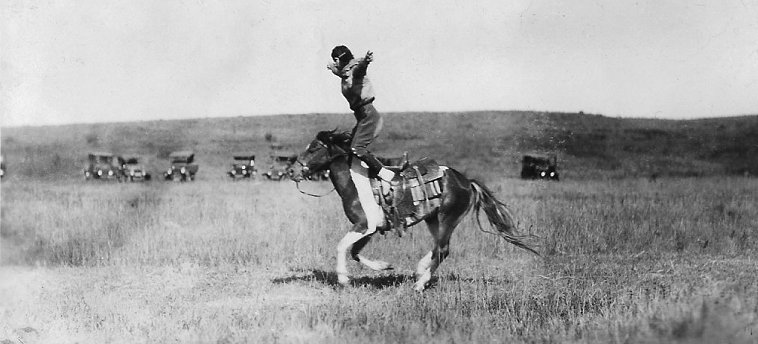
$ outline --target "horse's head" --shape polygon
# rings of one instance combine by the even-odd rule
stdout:
[[[305,151],[298,155],[296,162],[292,167],[291,179],[298,182],[308,178],[314,173],[327,169],[332,162],[338,157],[346,155],[351,138],[349,133],[333,131],[323,131],[319,132],[314,140],[306,147]]]

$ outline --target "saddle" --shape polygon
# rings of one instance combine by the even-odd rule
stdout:
[[[426,157],[420,159],[412,163],[407,162],[407,152],[400,166],[385,166],[397,173],[396,180],[394,180],[391,187],[387,190],[387,183],[383,183],[379,178],[372,178],[371,183],[375,199],[384,211],[386,217],[390,223],[390,227],[394,229],[399,236],[403,235],[406,228],[419,222],[440,205],[442,190],[441,180],[445,169],[434,160]]]

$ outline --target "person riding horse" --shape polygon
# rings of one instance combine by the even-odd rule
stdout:
[[[389,224],[380,205],[376,202],[371,185],[370,176],[377,176],[384,182],[397,188],[402,177],[386,167],[367,148],[379,134],[383,125],[382,117],[373,105],[375,97],[372,85],[366,75],[368,66],[373,60],[373,53],[369,50],[363,59],[356,59],[347,47],[341,45],[333,48],[331,55],[333,62],[326,67],[341,79],[341,90],[355,116],[356,124],[350,135],[343,135],[332,132],[320,132],[317,137],[297,159],[291,178],[297,181],[326,167],[330,170],[330,179],[343,201],[343,207],[348,218],[353,224],[353,228],[342,238],[337,246],[337,276],[340,284],[349,283],[345,252],[350,249],[352,258],[375,270],[392,269],[389,263],[371,260],[358,254],[380,226],[383,231],[389,230]],[[442,191],[438,202],[420,215],[416,222],[425,221],[435,241],[435,247],[422,258],[417,267],[417,279],[414,289],[423,291],[435,270],[448,254],[450,236],[464,215],[473,208],[477,214],[482,208],[492,225],[497,229],[496,233],[510,243],[537,254],[515,234],[515,223],[507,207],[495,198],[489,190],[477,181],[468,179],[458,172],[443,166],[439,185]]]
[[[373,53],[369,50],[363,59],[356,59],[346,46],[341,45],[333,48],[331,55],[333,62],[326,67],[341,79],[341,90],[355,116],[356,124],[352,131],[352,140],[350,146],[350,153],[359,159],[351,161],[350,171],[353,182],[358,192],[360,203],[368,219],[367,230],[366,234],[372,234],[383,217],[383,212],[374,199],[369,177],[375,175],[387,183],[392,183],[396,176],[395,172],[387,169],[367,148],[379,134],[383,125],[383,118],[373,105],[375,96],[371,82],[366,75],[368,66],[373,60]]]
[[[480,230],[496,235],[516,246],[539,255],[517,231],[517,224],[509,208],[495,197],[493,193],[481,182],[468,178],[456,170],[446,166],[438,165],[437,173],[429,183],[423,180],[419,162],[424,158],[413,163],[400,174],[404,181],[398,189],[404,195],[413,194],[411,184],[406,175],[411,169],[417,171],[415,188],[429,190],[430,184],[436,184],[435,188],[440,193],[425,194],[429,199],[420,199],[416,208],[402,214],[412,216],[413,220],[407,225],[412,226],[423,221],[427,226],[434,244],[431,250],[417,263],[415,289],[420,292],[425,289],[436,269],[449,254],[451,238],[454,230],[461,222],[466,214],[473,213]],[[350,158],[351,152],[350,134],[334,131],[321,131],[299,156],[292,168],[291,179],[298,183],[309,178],[320,171],[329,170],[330,180],[341,199],[344,212],[347,218],[352,224],[352,229],[342,238],[337,246],[337,259],[336,270],[338,282],[344,285],[349,284],[350,279],[347,267],[346,255],[349,249],[351,258],[374,270],[385,270],[392,269],[392,265],[384,261],[371,259],[361,254],[362,250],[376,233],[366,231],[369,216],[362,208],[359,191],[351,179],[354,178]],[[391,229],[391,224],[384,218],[379,218],[376,231],[385,232]],[[483,211],[494,231],[485,230],[479,220],[480,211]],[[427,169],[426,176],[432,175],[431,169]]]

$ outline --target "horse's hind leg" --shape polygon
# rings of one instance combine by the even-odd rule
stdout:
[[[436,215],[426,219],[427,226],[435,242],[435,247],[422,258],[417,265],[416,278],[414,289],[420,292],[424,290],[427,284],[436,270],[442,262],[449,254],[449,242],[454,230],[461,221],[468,210],[468,204],[469,198],[464,194],[458,194],[457,197],[452,197],[444,201]]]
[[[414,285],[414,289],[419,292],[423,291],[430,280],[433,274],[441,263],[449,255],[449,241],[452,231],[445,228],[440,229],[439,219],[436,215],[426,220],[427,225],[431,234],[435,241],[435,247],[424,256],[419,262],[417,266],[416,277],[416,281]]]
[[[359,262],[371,269],[376,271],[389,270],[393,269],[392,265],[386,262],[379,260],[371,260],[359,254],[360,252],[370,240],[373,235],[374,234],[365,236],[354,243],[351,249],[351,255],[354,260]]]
[[[427,283],[431,280],[432,272],[432,257],[434,254],[434,250],[431,250],[420,260],[417,266],[416,277],[416,281],[414,285],[414,289],[420,292],[424,290]]]

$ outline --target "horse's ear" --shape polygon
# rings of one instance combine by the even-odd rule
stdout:
[[[318,140],[324,142],[328,142],[332,141],[330,139],[332,132],[328,131],[321,131],[317,133],[316,138]]]
[[[340,132],[339,131],[339,126],[334,129],[329,131],[321,131],[317,133],[316,138],[317,139],[323,142],[334,142],[338,140],[342,139],[343,132]]]

